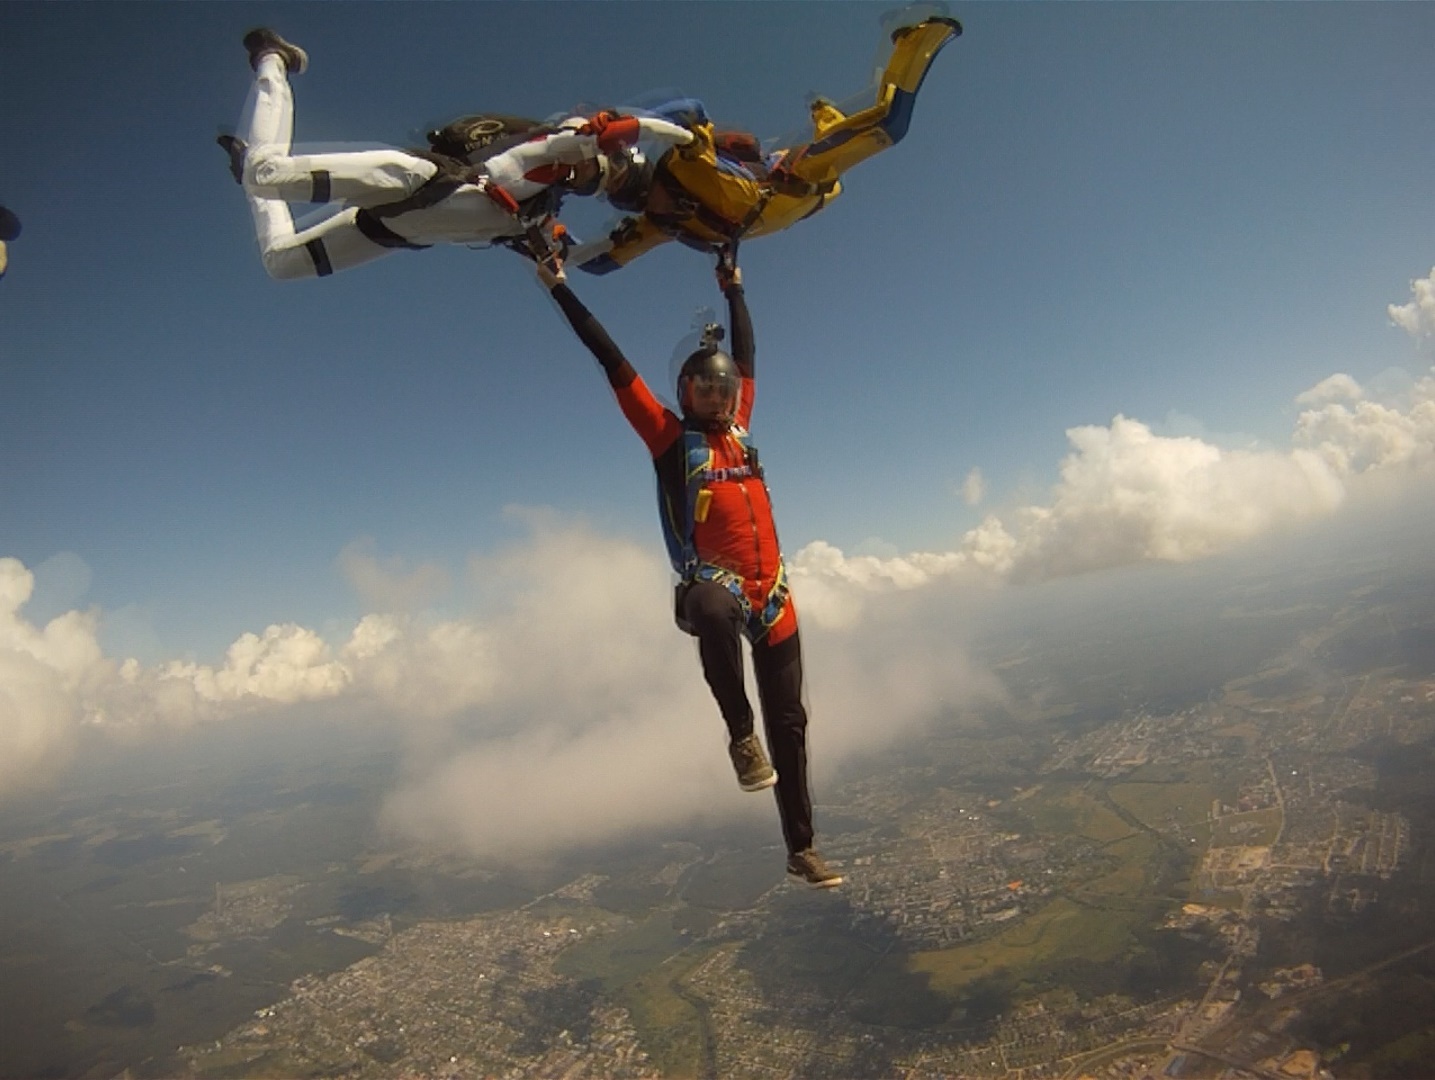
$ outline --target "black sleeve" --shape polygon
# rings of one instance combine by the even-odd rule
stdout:
[[[745,298],[743,287],[739,284],[731,284],[725,291],[729,306],[729,324],[733,359],[741,375],[748,378],[755,377],[755,346],[753,329]]]
[[[551,290],[551,294],[581,341],[587,346],[604,370],[612,387],[616,389],[630,385],[636,377],[636,372],[598,321],[588,310],[566,284],[560,283]]]

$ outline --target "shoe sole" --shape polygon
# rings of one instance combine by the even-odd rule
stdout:
[[[778,778],[775,773],[769,777],[752,785],[739,783],[740,789],[745,792],[754,792],[764,790],[775,786]]]

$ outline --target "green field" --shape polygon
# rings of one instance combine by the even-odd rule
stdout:
[[[1277,807],[1262,810],[1226,816],[1217,823],[1211,841],[1211,847],[1244,846],[1269,846],[1275,843],[1280,831],[1283,815]]]
[[[644,972],[613,995],[626,1008],[651,1057],[667,1076],[695,1076],[704,1074],[704,1047],[709,1038],[702,1009],[682,993],[682,980],[707,957],[707,953],[687,954]]]
[[[1210,839],[1209,810],[1214,798],[1228,794],[1214,765],[1203,763],[1182,770],[1145,769],[1110,784],[1087,782],[1051,783],[1021,801],[1018,809],[1037,833],[1083,837],[1098,844],[1109,862],[1050,902],[982,941],[914,955],[910,970],[929,977],[931,989],[955,999],[997,976],[1011,983],[1035,985],[1054,967],[1118,966],[1150,951],[1153,929],[1169,909],[1190,894],[1196,855]]]
[[[1079,835],[1103,844],[1122,840],[1135,834],[1136,830],[1097,798],[1090,784],[1065,783],[1049,785],[1021,804],[1021,812],[1030,819],[1034,831],[1047,835]]]
[[[711,948],[689,949],[690,938],[674,926],[674,909],[660,908],[632,926],[587,941],[563,954],[556,967],[560,973],[578,979],[598,979],[606,992],[627,1009],[648,1050],[666,1074],[695,1076],[701,1072],[701,1049],[704,1041],[703,1020],[698,1009],[680,994],[680,980],[711,954]]]
[[[1169,831],[1173,824],[1186,828],[1203,827],[1209,816],[1216,791],[1208,785],[1188,782],[1164,783],[1126,782],[1111,785],[1108,792],[1112,801],[1150,828],[1159,831]]]
[[[1133,918],[1134,912],[1116,913],[1060,898],[990,939],[961,947],[915,954],[910,962],[913,971],[929,976],[931,989],[954,997],[979,980],[1003,971],[1019,981],[1031,978],[1042,965],[1065,960],[1084,960],[1099,964],[1122,960],[1131,944],[1130,929],[1149,922],[1148,918]]]

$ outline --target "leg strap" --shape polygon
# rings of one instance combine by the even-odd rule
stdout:
[[[390,229],[373,213],[367,209],[360,209],[355,218],[355,225],[364,236],[376,244],[388,248],[400,248],[422,250],[429,246],[413,243]]]

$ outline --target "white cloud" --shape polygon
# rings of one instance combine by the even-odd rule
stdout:
[[[1344,373],[1337,373],[1328,377],[1313,387],[1299,394],[1295,399],[1297,404],[1305,406],[1321,405],[1328,402],[1341,400],[1358,401],[1363,397],[1364,392],[1356,380]]]
[[[1387,313],[1392,322],[1417,339],[1435,335],[1435,268],[1429,277],[1412,280],[1411,285],[1412,299],[1403,305],[1387,305]]]
[[[1048,501],[989,516],[947,552],[921,552],[883,559],[848,555],[821,540],[808,545],[791,562],[806,609],[831,626],[849,626],[863,617],[870,593],[918,588],[940,577],[986,575],[995,582],[1031,582],[1145,561],[1186,562],[1216,554],[1277,530],[1330,516],[1343,504],[1353,486],[1383,472],[1429,469],[1435,461],[1435,378],[1429,375],[1402,385],[1399,380],[1383,380],[1400,390],[1382,403],[1347,374],[1335,374],[1297,397],[1307,407],[1297,419],[1291,446],[1285,450],[1224,449],[1195,436],[1159,436],[1142,422],[1118,415],[1109,426],[1085,426],[1067,431],[1071,447]]]
[[[34,577],[17,559],[0,557],[0,794],[45,782],[64,765],[73,746],[78,727],[85,714],[84,699],[93,683],[113,673],[113,666],[104,660],[95,636],[95,616],[72,610],[49,621],[42,629],[30,624],[21,613],[33,593]]]
[[[191,684],[198,698],[208,703],[233,702],[251,699],[282,704],[331,697],[344,689],[353,676],[348,668],[332,658],[329,647],[316,632],[293,624],[271,625],[260,635],[245,633],[229,647],[225,665],[218,669],[186,662],[171,662],[160,671],[159,680]]]
[[[1323,458],[1337,474],[1348,476],[1386,468],[1427,463],[1435,452],[1435,377],[1427,376],[1413,383],[1403,400],[1385,404],[1363,399],[1359,393],[1352,396],[1353,406],[1333,402],[1305,412],[1298,419],[1295,436],[1297,445],[1308,447]]]
[[[363,538],[346,546],[339,555],[338,565],[346,580],[359,596],[374,610],[385,612],[417,610],[432,602],[449,588],[448,575],[440,565],[433,563],[423,563],[410,570],[401,558],[380,559],[375,553],[375,542],[370,538]]]
[[[812,709],[812,763],[818,799],[841,800],[833,786],[838,767],[853,756],[897,744],[926,728],[951,720],[967,707],[1006,700],[1000,679],[970,658],[969,643],[976,633],[968,580],[933,577],[923,586],[868,596],[859,620],[834,627],[828,619],[812,618],[811,589],[801,588],[797,595],[804,622],[804,657]]]
[[[360,621],[340,654],[353,678],[357,692],[368,695],[385,707],[420,720],[440,717],[483,702],[490,697],[498,674],[484,627],[459,620],[433,622],[413,617],[371,614]]]
[[[533,538],[472,567],[475,578],[500,584],[505,607],[484,620],[485,647],[493,681],[484,701],[426,728],[427,743],[412,763],[415,778],[394,794],[385,811],[388,825],[424,839],[458,842],[483,855],[525,856],[661,825],[740,818],[771,821],[774,843],[780,837],[772,803],[737,791],[725,751],[726,730],[702,678],[695,643],[677,631],[671,619],[670,575],[656,539],[646,546],[598,535],[585,526],[544,513],[524,511]],[[930,632],[905,620],[898,596],[876,604],[863,626],[838,629],[808,615],[811,596],[800,593],[815,783],[819,802],[841,761],[908,735],[947,707],[1000,695],[999,685],[964,659],[961,642],[952,632]]]
[[[385,807],[384,821],[392,830],[425,841],[458,844],[483,857],[537,859],[562,848],[609,840],[644,828],[773,812],[770,800],[750,801],[732,786],[718,717],[710,702],[704,702],[694,660],[688,690],[664,702],[635,688],[634,700],[619,711],[570,715],[550,724],[535,716],[527,724],[484,738],[471,737],[447,753],[418,761],[413,778],[392,794]]]
[[[239,636],[218,666],[176,661],[152,667],[104,660],[93,640],[93,620],[73,613],[40,632],[12,615],[7,636],[0,685],[25,705],[3,712],[5,761],[62,761],[86,719],[118,734],[232,719],[262,707],[304,721],[315,701],[351,702],[354,712],[392,724],[406,737],[405,777],[386,802],[383,822],[400,835],[457,844],[491,858],[530,858],[659,826],[725,820],[769,822],[775,843],[780,835],[772,801],[738,792],[725,751],[726,730],[701,674],[695,643],[671,622],[670,575],[656,535],[650,545],[602,535],[582,523],[540,511],[516,511],[530,534],[502,552],[473,559],[469,575],[486,595],[484,609],[462,619],[432,620],[417,614],[371,614],[360,620],[343,644],[332,646],[311,630],[289,624]],[[818,798],[842,761],[903,736],[959,702],[999,694],[998,686],[967,664],[952,632],[930,634],[908,624],[895,597],[873,608],[865,625],[844,630],[803,623]],[[28,596],[29,573],[12,558],[0,576],[0,596],[14,613]],[[875,649],[867,635],[878,623],[886,627]],[[15,789],[15,775],[2,775],[0,795]]]
[[[1338,507],[1344,489],[1319,456],[1305,449],[1288,452],[1226,451],[1191,437],[1162,438],[1138,421],[1118,416],[1109,427],[1081,427],[1067,432],[1074,451],[1061,463],[1061,478],[1048,505],[1021,508],[1007,529],[989,528],[983,535],[967,534],[963,551],[982,554],[993,569],[1016,581],[1031,581],[1148,560],[1183,562],[1216,553],[1282,525],[1326,514]]]
[[[953,551],[913,553],[888,559],[850,557],[822,540],[806,546],[793,559],[793,573],[808,606],[833,625],[848,625],[863,615],[863,593],[891,589],[911,589],[948,575],[986,576],[995,581],[1030,582],[1149,560],[1183,562],[1211,555],[1281,526],[1329,514],[1339,506],[1345,490],[1327,444],[1287,451],[1225,451],[1192,437],[1160,437],[1141,422],[1118,416],[1109,427],[1085,426],[1067,432],[1073,450],[1063,462],[1049,501],[990,516],[963,536]]]
[[[974,467],[968,474],[962,485],[962,495],[966,504],[970,506],[977,506],[983,501],[986,491],[984,478],[981,469]]]
[[[869,555],[846,556],[839,548],[820,540],[806,545],[789,562],[789,575],[804,617],[811,617],[826,628],[846,629],[855,625],[864,615],[865,601],[862,594],[881,591],[914,589],[928,584],[938,578],[957,573],[967,568],[969,561],[962,553],[917,553],[888,557]]]
[[[413,739],[408,781],[388,801],[384,820],[393,829],[425,839],[456,842],[487,856],[534,857],[568,845],[610,839],[643,827],[773,811],[770,801],[745,799],[732,785],[722,722],[702,680],[693,644],[672,623],[670,575],[656,538],[649,546],[600,535],[587,526],[543,511],[514,511],[532,532],[528,539],[491,557],[474,557],[468,575],[489,596],[489,608],[480,622],[467,626],[470,647],[443,654],[451,664],[435,660],[434,634],[427,639],[428,670],[451,695],[469,671],[471,695],[450,698],[455,708],[410,731]],[[394,695],[394,701],[427,690],[416,684]],[[395,670],[411,679],[407,653]],[[395,641],[384,651],[405,650],[405,642]]]

